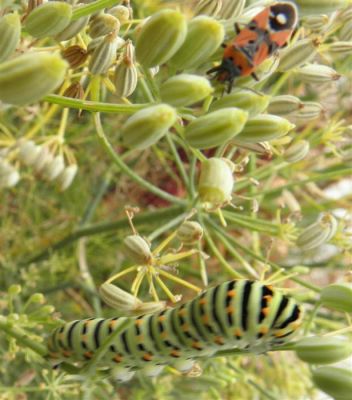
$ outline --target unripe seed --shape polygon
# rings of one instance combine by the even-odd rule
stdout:
[[[237,17],[241,15],[243,11],[246,1],[244,0],[222,0],[222,4],[221,9],[219,13],[219,17],[223,19],[232,19]]]
[[[131,13],[129,8],[125,6],[121,5],[119,5],[112,8],[107,12],[112,15],[119,20],[121,24],[127,23],[129,20],[131,16]]]
[[[352,370],[349,368],[345,368],[329,366],[323,366],[325,367],[320,367],[313,371],[312,376],[313,381],[318,388],[324,392],[331,396],[336,400],[348,400],[351,398],[352,388]]]
[[[24,27],[29,34],[37,38],[42,38],[59,34],[61,32],[69,25],[72,14],[72,6],[66,3],[57,1],[51,1],[41,5],[33,10],[26,19]]]
[[[241,132],[235,139],[244,142],[257,143],[277,139],[287,134],[291,130],[296,126],[287,120],[278,116],[267,114],[261,114],[253,118],[248,121]]]
[[[251,143],[238,140],[236,138],[232,140],[231,139],[231,143],[236,146],[259,154],[264,156],[269,159],[272,157],[272,149],[270,143],[268,142]]]
[[[54,157],[52,161],[46,165],[43,171],[43,177],[49,181],[52,181],[56,179],[63,171],[65,167],[64,158],[62,155],[56,155],[58,156]]]
[[[0,17],[0,62],[7,60],[14,52],[18,44],[20,39],[21,29],[21,24],[19,15],[17,13],[13,13]]]
[[[61,173],[58,178],[59,186],[60,191],[65,191],[72,183],[77,173],[78,169],[78,168],[76,164],[72,164],[72,165],[67,166]]]
[[[302,231],[297,240],[297,246],[301,248],[301,250],[305,251],[314,249],[327,242],[335,235],[337,228],[337,221],[333,216],[329,214],[323,213],[316,222],[310,225]]]
[[[345,312],[352,313],[352,283],[335,283],[337,284],[332,284],[326,287],[321,291],[321,295],[320,299],[323,305],[330,308],[340,311]]]
[[[41,293],[33,293],[35,294],[31,295],[28,301],[28,303],[31,303],[44,304],[46,300],[45,299],[44,295]]]
[[[109,283],[105,283],[100,286],[99,291],[100,296],[105,303],[111,307],[118,310],[122,312],[124,311],[128,312],[135,309],[143,303],[140,300],[131,294],[123,290],[116,286]]]
[[[285,151],[283,156],[286,162],[293,163],[300,161],[306,157],[308,155],[310,148],[309,142],[305,140],[299,140],[293,144],[288,147]]]
[[[141,236],[137,235],[130,235],[125,238],[123,242],[123,251],[126,257],[127,257],[139,265],[146,265],[150,264],[153,258],[150,248],[150,246]]]
[[[175,122],[177,116],[175,110],[167,104],[159,104],[139,111],[127,120],[122,128],[121,137],[123,145],[129,148],[143,150],[158,142],[167,132]]]
[[[221,9],[222,5],[222,0],[198,0],[195,8],[194,15],[208,15],[214,17],[216,17],[219,13]]]
[[[303,102],[301,108],[296,112],[292,114],[293,118],[298,122],[299,121],[307,121],[315,119],[319,117],[323,111],[323,109],[322,105],[316,102]]]
[[[268,107],[268,112],[280,116],[286,116],[294,112],[299,110],[303,105],[300,99],[294,96],[290,95],[283,95],[279,96],[276,96],[270,99],[270,103]]]
[[[82,47],[78,45],[74,45],[69,47],[68,47],[62,51],[62,57],[69,63],[70,67],[70,68],[75,69],[82,65],[86,60],[88,56],[88,54],[87,50]]]
[[[182,45],[170,61],[173,66],[182,69],[194,68],[207,61],[212,54],[217,50],[223,41],[225,33],[222,24],[210,17],[204,16],[200,16],[191,20],[188,25],[188,29],[186,37]]]
[[[329,14],[334,12],[339,9],[346,7],[349,3],[349,0],[320,0],[317,4],[317,0],[294,0],[299,9],[300,15],[313,15],[318,13],[321,14]]]
[[[180,241],[185,244],[192,244],[198,241],[202,238],[203,234],[203,229],[201,225],[197,222],[195,221],[186,221],[182,223],[182,225],[178,228],[177,232],[177,236]]]
[[[145,67],[150,68],[164,63],[171,58],[184,42],[187,31],[187,27],[185,19],[183,15],[177,11],[165,9],[155,14],[145,22],[138,36],[136,44],[136,56],[138,61]]]
[[[55,37],[56,40],[61,41],[66,41],[71,39],[81,32],[89,22],[89,16],[85,16],[75,20],[71,21],[66,28],[57,35]]]
[[[339,80],[340,76],[334,69],[330,67],[325,65],[315,64],[310,64],[300,68],[296,70],[297,77],[301,80],[305,82],[314,84],[332,81]]]
[[[352,43],[349,41],[337,41],[332,43],[331,43],[326,46],[326,51],[330,53],[333,56],[343,56],[348,55],[352,53]]]
[[[249,117],[253,117],[267,109],[269,102],[269,97],[263,94],[257,93],[247,90],[237,90],[229,94],[224,96],[216,100],[212,103],[210,107],[210,111],[215,111],[223,108],[234,107],[239,108],[248,112]]]
[[[117,38],[114,32],[104,37],[94,50],[90,60],[88,68],[92,74],[96,75],[105,74],[109,69],[116,57],[116,54],[119,42]]]
[[[21,293],[22,289],[20,285],[16,284],[12,284],[7,290],[8,294],[14,296],[20,293]]]
[[[303,26],[308,29],[312,31],[317,32],[321,31],[325,29],[329,21],[329,17],[328,16],[324,14],[319,14],[321,15],[313,15],[305,17],[301,21]]]
[[[321,337],[315,336],[313,337],[307,337],[302,339],[295,344],[294,349],[298,357],[305,362],[312,364],[331,364],[347,358],[352,354],[352,343],[345,338],[337,337]]]
[[[247,112],[234,107],[232,108],[224,108],[200,117],[190,123],[185,130],[185,140],[193,147],[199,149],[205,149],[218,146],[226,143],[229,141],[241,132],[247,120],[248,116]]]
[[[40,150],[36,159],[33,165],[34,169],[37,173],[40,173],[48,162],[49,164],[53,159],[53,157],[49,150],[47,146],[40,146]]]
[[[134,47],[131,41],[128,39],[125,49],[123,57],[120,63],[116,67],[114,73],[113,81],[115,88],[115,92],[118,97],[127,97],[131,95],[135,90],[137,86],[138,80],[138,71],[135,65],[134,60]]]
[[[352,19],[345,22],[344,23],[339,33],[339,37],[342,41],[346,41],[350,42],[352,39]]]
[[[19,158],[21,162],[28,166],[33,165],[40,151],[40,147],[36,145],[33,141],[29,140],[30,141],[24,141],[20,144],[19,149]]]
[[[0,99],[5,103],[19,105],[24,105],[35,102],[52,92],[62,83],[67,68],[67,64],[59,55],[42,52],[38,53],[30,53],[22,55],[14,59],[5,62],[0,65]]]
[[[212,93],[213,89],[209,82],[206,78],[194,75],[186,74],[180,74],[170,78],[161,85],[160,92],[161,100],[176,107],[188,106],[204,99]]]
[[[201,170],[198,187],[198,190],[200,198],[203,203],[208,203],[212,206],[218,207],[225,203],[231,201],[233,188],[234,184],[233,169],[227,160],[214,157],[203,162],[201,166]]]
[[[90,24],[88,34],[93,38],[95,38],[107,35],[113,32],[119,33],[118,32],[120,28],[120,24],[119,20],[112,15],[108,14],[101,14],[94,18]]]
[[[300,66],[308,62],[314,58],[317,53],[317,42],[311,39],[303,39],[298,41],[294,44],[281,52],[279,65],[278,68],[279,71],[285,72],[289,70]]]

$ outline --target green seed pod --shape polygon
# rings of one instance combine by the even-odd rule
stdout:
[[[340,76],[334,69],[330,67],[325,65],[315,64],[309,64],[296,70],[296,74],[299,79],[305,82],[310,83],[316,84],[320,83],[333,81],[338,80]]]
[[[161,85],[160,92],[161,100],[176,107],[188,106],[204,99],[212,93],[213,89],[209,82],[206,78],[200,76],[187,74],[180,74],[170,78]]]
[[[166,104],[159,104],[139,111],[136,113],[126,121],[122,128],[121,135],[122,143],[125,147],[141,150],[143,150],[151,146],[159,141],[163,137],[176,121],[177,115],[173,108]]]
[[[202,238],[203,234],[203,229],[201,225],[197,222],[195,221],[186,221],[181,224],[177,231],[177,237],[182,243],[187,244],[192,244],[199,241]]]
[[[171,58],[184,42],[187,31],[187,25],[184,16],[177,11],[166,9],[155,14],[145,22],[137,39],[136,46],[136,56],[138,61],[145,67],[150,68],[164,63]]]
[[[112,15],[108,14],[100,14],[91,21],[90,23],[88,32],[91,37],[94,38],[107,35],[113,32],[119,33],[118,32],[120,28],[120,24],[119,20]]]
[[[17,13],[13,13],[0,17],[0,62],[7,60],[14,52],[19,42],[21,33],[21,24],[19,15]]]
[[[185,140],[193,147],[199,149],[205,149],[215,147],[226,143],[229,141],[241,132],[247,120],[248,116],[247,112],[234,107],[232,108],[224,108],[200,117],[190,123],[185,130]]]
[[[324,14],[319,14],[321,15],[313,15],[302,18],[301,22],[304,27],[314,32],[319,32],[325,29],[329,21],[329,17],[328,16]]]
[[[42,293],[34,293],[33,296],[32,294],[28,300],[28,303],[32,303],[43,304],[47,301]]]
[[[114,32],[104,37],[94,50],[89,63],[88,68],[92,74],[97,75],[105,74],[109,69],[116,57],[117,48],[119,43],[115,32]]]
[[[139,307],[142,303],[138,298],[116,286],[109,283],[105,283],[100,286],[99,291],[100,296],[105,303],[111,307],[122,312],[129,312]]]
[[[218,16],[222,6],[222,0],[197,0],[195,7],[194,15],[208,15],[214,17]]]
[[[246,2],[246,0],[222,0],[222,4],[221,9],[218,16],[222,19],[232,19],[241,16]]]
[[[304,140],[300,140],[291,145],[285,150],[283,158],[289,163],[294,163],[303,160],[308,154],[310,149],[310,145],[308,141]]]
[[[12,296],[19,295],[17,294],[21,293],[22,289],[20,285],[16,284],[12,284],[7,290],[8,294]]]
[[[337,337],[321,337],[315,336],[313,337],[307,337],[300,340],[294,345],[294,349],[297,355],[301,360],[311,364],[331,364],[347,358],[352,354],[352,343],[345,338]]]
[[[121,5],[119,5],[112,8],[107,12],[112,15],[119,20],[121,24],[127,23],[129,21],[131,17],[131,13],[129,8],[125,6]]]
[[[286,116],[294,112],[299,110],[303,105],[300,99],[294,96],[290,95],[282,95],[280,96],[276,96],[270,99],[270,102],[268,108],[268,112],[275,115],[282,116]]]
[[[61,41],[66,41],[71,39],[77,35],[79,33],[85,28],[89,21],[89,16],[85,16],[70,22],[66,28],[57,35],[55,37],[56,40]]]
[[[337,221],[331,214],[324,213],[319,216],[318,220],[304,229],[297,239],[296,243],[299,248],[304,251],[310,250],[314,249],[327,242],[335,235],[337,228]]]
[[[351,368],[345,368],[329,366],[323,366],[325,367],[320,367],[313,371],[312,376],[313,381],[318,388],[332,397],[336,400],[350,400],[352,391],[352,372]]]
[[[249,143],[238,140],[235,138],[230,142],[234,145],[238,147],[264,156],[268,159],[270,159],[271,158],[273,153],[269,142]]]
[[[125,255],[127,257],[137,264],[140,265],[146,265],[151,264],[153,257],[150,249],[150,245],[139,235],[130,235],[125,238],[123,242],[123,252]]]
[[[184,42],[170,61],[171,65],[180,69],[185,69],[194,68],[207,61],[210,57],[219,47],[223,41],[225,32],[221,23],[210,17],[204,16],[200,16],[193,19],[189,22],[187,35]]]
[[[22,163],[28,166],[29,166],[33,165],[40,151],[40,147],[35,144],[32,140],[26,140],[19,144],[19,158]]]
[[[343,56],[350,55],[352,52],[352,43],[349,41],[337,41],[326,45],[326,51],[332,55],[333,56]]]
[[[78,45],[74,45],[68,47],[61,52],[62,57],[69,63],[70,68],[75,69],[81,66],[86,60],[88,56],[88,54],[87,50],[82,47]]]
[[[128,39],[124,52],[123,57],[119,64],[115,67],[113,81],[115,88],[115,93],[119,98],[123,97],[127,97],[131,95],[135,90],[137,86],[138,80],[138,71],[135,65],[134,58],[134,47],[131,41]]]
[[[210,204],[212,206],[218,207],[225,203],[231,202],[234,183],[233,168],[228,161],[223,159],[214,157],[202,162],[198,188],[199,195],[202,202]]]
[[[68,166],[67,166],[61,173],[58,178],[59,188],[60,191],[65,191],[72,183],[77,173],[78,169],[77,165],[76,164],[72,164]]]
[[[345,312],[352,313],[352,283],[335,283],[337,284],[332,284],[326,287],[321,291],[320,298],[321,301],[324,306],[340,311]]]
[[[350,42],[352,39],[352,19],[347,21],[343,24],[339,33],[339,38],[343,41],[345,41]]]
[[[0,65],[0,100],[5,103],[19,105],[24,105],[35,102],[52,92],[62,83],[68,64],[58,55],[44,52],[36,53],[33,52],[22,55],[14,59],[7,61]]]
[[[216,100],[212,103],[210,107],[210,111],[215,111],[223,108],[234,107],[239,108],[248,112],[249,117],[253,117],[267,109],[269,102],[269,96],[263,94],[257,93],[247,90],[237,90]]]
[[[296,122],[303,121],[307,121],[315,119],[321,116],[323,109],[322,105],[316,102],[303,102],[301,108],[296,112],[292,114]]]
[[[281,52],[280,56],[280,60],[278,68],[279,71],[284,72],[300,66],[308,62],[314,58],[317,53],[317,47],[318,45],[316,41],[311,39],[303,39],[298,41],[294,44]]]
[[[273,140],[284,136],[291,130],[295,127],[292,123],[285,119],[278,116],[267,114],[261,114],[257,116],[247,121],[247,122],[240,134],[235,139],[244,142],[255,143]]]
[[[72,6],[67,3],[56,1],[51,1],[41,5],[33,10],[25,20],[24,28],[29,34],[37,38],[42,38],[59,34],[61,32],[69,25],[72,14]]]
[[[339,9],[341,9],[345,7],[349,4],[349,0],[319,0],[319,2],[316,0],[294,0],[299,9],[299,14],[303,16],[308,15],[314,15],[318,13],[321,14],[330,14],[334,12]]]

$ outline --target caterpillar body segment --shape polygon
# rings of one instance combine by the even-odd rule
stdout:
[[[130,380],[135,370],[143,370],[147,376],[157,376],[165,365],[171,365],[183,372],[190,370],[194,363],[194,359],[211,356],[218,351],[237,348],[259,353],[267,351],[286,342],[294,335],[302,320],[302,311],[293,298],[287,296],[269,286],[258,281],[238,280],[223,283],[205,291],[193,300],[176,307],[167,309],[157,313],[130,318],[94,318],[72,321],[54,330],[49,338],[48,344],[49,354],[54,359],[88,362],[108,337],[127,319],[131,322],[125,330],[118,334],[103,357],[100,363],[114,367],[115,375],[118,380]]]

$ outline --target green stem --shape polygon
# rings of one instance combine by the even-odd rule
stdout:
[[[139,110],[150,106],[150,104],[117,104],[107,103],[96,101],[92,101],[84,100],[69,98],[64,96],[56,95],[47,95],[43,100],[50,103],[59,105],[70,108],[90,111],[95,112],[117,113],[128,114],[132,114]]]
[[[180,224],[186,217],[188,213],[183,213],[170,220],[168,223],[161,225],[161,227],[155,230],[148,236],[148,240],[151,241],[155,240],[156,238],[160,236],[164,233],[172,229],[176,226]]]
[[[75,9],[72,14],[71,20],[76,20],[84,16],[87,16],[92,14],[105,8],[110,8],[120,3],[120,0],[98,0],[94,2]]]
[[[97,112],[94,116],[94,120],[99,141],[110,155],[112,159],[119,169],[141,186],[150,192],[163,199],[171,203],[178,204],[185,204],[185,201],[166,192],[160,189],[142,178],[125,164],[117,153],[111,145],[106,136],[103,129],[100,118],[100,116]]]
[[[280,235],[280,230],[275,224],[265,221],[260,220],[256,218],[245,216],[238,215],[233,212],[227,211],[223,211],[223,214],[226,220],[234,223],[242,227],[247,228],[253,231],[264,232],[271,235],[278,236]]]

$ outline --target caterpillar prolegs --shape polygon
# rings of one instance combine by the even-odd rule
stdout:
[[[237,280],[223,283],[207,290],[194,299],[177,307],[166,309],[157,313],[128,318],[124,317],[107,319],[99,318],[72,321],[54,330],[49,338],[48,345],[49,353],[52,358],[76,361],[86,361],[92,358],[94,353],[115,330],[127,319],[131,322],[121,333],[117,335],[102,359],[101,362],[114,368],[116,378],[122,381],[131,379],[136,370],[142,370],[147,376],[157,376],[165,365],[171,365],[184,373],[192,368],[195,359],[211,356],[218,351],[239,348],[259,353],[267,351],[286,342],[294,335],[302,320],[302,311],[293,298],[288,297],[279,291],[258,281],[244,280]]]

